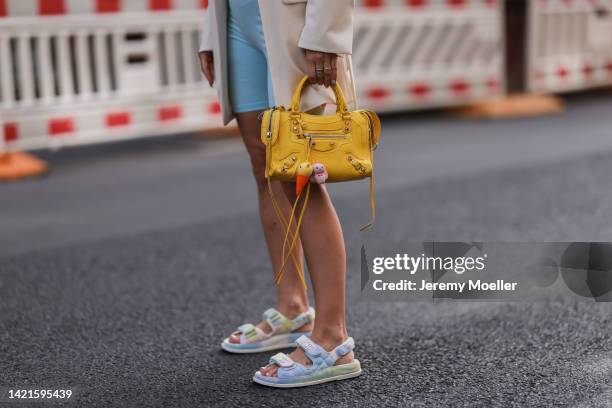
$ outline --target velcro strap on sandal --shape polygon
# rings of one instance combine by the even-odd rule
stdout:
[[[253,324],[247,323],[238,327],[237,330],[243,334],[247,340],[252,341],[256,340],[259,336],[260,334],[256,327]]]
[[[274,332],[285,331],[290,331],[290,321],[282,314],[274,308],[268,308],[263,314],[263,318],[270,326]],[[284,325],[284,330],[278,330],[283,327]]]
[[[312,359],[312,358],[317,357],[327,352],[318,345],[313,342],[309,337],[305,336],[301,336],[296,340],[296,344],[305,351],[308,357]]]
[[[309,337],[302,336],[296,340],[297,345],[302,348],[307,356],[313,363],[313,365],[320,366],[331,366],[335,363],[337,359],[348,354],[353,350],[355,346],[353,338],[349,337],[347,340],[330,352],[328,352],[320,346],[313,342]]]
[[[292,320],[292,322],[294,326],[293,330],[295,330],[305,325],[314,321],[315,317],[315,312],[314,308],[310,307],[309,308],[309,309]]]
[[[277,353],[270,358],[270,364],[275,364],[281,367],[287,368],[291,367],[295,365],[295,363],[289,356],[284,353]]]
[[[355,347],[354,339],[350,336],[347,340],[333,350],[333,355],[334,353],[336,357],[336,359],[344,356],[350,353]]]

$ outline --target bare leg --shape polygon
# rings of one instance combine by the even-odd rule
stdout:
[[[300,231],[300,236],[313,286],[317,315],[311,339],[329,352],[348,338],[345,320],[345,290],[346,256],[342,231],[340,223],[332,203],[325,187],[313,184]],[[290,355],[293,360],[306,365],[311,364],[299,347]],[[294,183],[282,183],[289,201],[295,201]],[[277,365],[270,365],[259,370],[265,375],[274,376],[277,370]],[[353,360],[353,352],[337,360],[337,364],[344,364]]]
[[[260,139],[260,123],[258,117],[259,112],[247,112],[236,114],[243,141],[250,157],[258,192],[259,212],[268,251],[274,271],[280,268],[282,261],[281,251],[285,234],[284,228],[277,218],[267,188],[267,183],[264,176],[265,166],[265,148]],[[308,309],[308,298],[300,280],[293,262],[289,261],[285,267],[286,268],[283,278],[278,286],[278,299],[276,307],[280,312],[289,318],[293,318]],[[279,182],[273,182],[272,187],[276,200],[288,221],[291,210],[291,207],[282,187]],[[298,242],[294,251],[295,258],[301,262],[303,256],[302,245]],[[262,320],[258,326],[267,333],[271,330],[268,324]],[[312,323],[303,327],[300,331],[312,331]],[[230,336],[230,342],[239,343],[239,339],[235,336]]]

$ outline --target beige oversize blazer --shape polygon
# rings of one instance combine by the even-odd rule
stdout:
[[[277,106],[289,106],[294,89],[307,70],[304,49],[340,54],[338,65],[338,83],[342,88],[351,109],[356,108],[356,97],[351,59],[353,36],[353,16],[354,0],[259,0],[269,67],[271,73],[275,102]],[[229,99],[226,49],[227,41],[227,0],[210,0],[204,23],[200,51],[213,51],[215,72],[215,81],[213,85],[218,94],[224,124],[229,123],[234,116]],[[307,88],[302,97],[302,110],[307,111],[325,103],[333,103],[335,98],[332,91],[321,86]]]

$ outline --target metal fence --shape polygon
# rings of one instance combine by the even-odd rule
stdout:
[[[505,91],[503,21],[503,11],[500,2],[480,0],[451,1],[447,0],[411,1],[378,1],[362,1],[356,15],[354,62],[360,101],[380,111],[394,111],[456,105],[503,95]]]
[[[529,3],[528,61],[527,66],[528,89],[532,92],[539,93],[562,92],[578,90],[612,84],[612,0],[600,0],[546,1],[538,0]]]

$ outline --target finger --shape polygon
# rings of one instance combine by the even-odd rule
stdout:
[[[324,74],[324,85],[325,87],[329,87],[331,83],[331,74],[332,70],[331,63],[331,59],[332,55],[330,54],[325,54],[324,63],[323,62]]]
[[[211,67],[211,65],[207,62],[206,62],[203,68],[203,72],[206,79],[210,86],[211,85],[212,86],[213,81],[214,83],[213,73]]]
[[[210,86],[212,86],[215,81],[215,73],[214,64],[212,61],[208,61],[210,62],[207,65],[208,73],[207,78],[209,82]]]
[[[331,72],[331,85],[335,85],[335,83],[337,80],[337,64],[338,56],[336,55],[332,55],[331,62],[332,71]]]
[[[214,58],[212,52],[206,54],[208,71],[209,75],[208,74],[209,84],[212,86],[215,80]]]
[[[316,74],[316,82],[319,86],[324,84],[324,68],[323,63],[324,62],[320,61],[316,63],[316,70],[315,68]]]
[[[308,64],[308,70],[307,74],[308,74],[311,85],[316,83],[316,63],[313,61],[309,61]]]
[[[201,70],[207,81],[211,87],[214,80],[214,67],[212,53],[207,52],[203,52],[199,54]]]
[[[199,53],[199,59],[201,71],[204,75],[205,73],[205,68],[207,63],[206,56],[205,54],[201,53]]]

